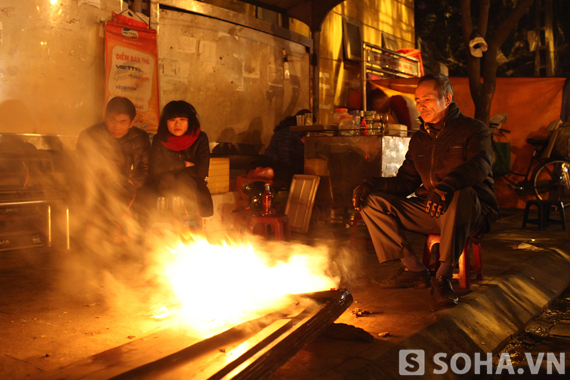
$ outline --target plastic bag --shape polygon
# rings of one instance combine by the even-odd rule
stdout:
[[[270,167],[257,167],[257,168],[249,172],[246,176],[248,178],[253,178],[268,179],[270,180],[274,178],[274,172],[272,168]]]

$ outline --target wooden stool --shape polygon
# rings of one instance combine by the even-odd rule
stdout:
[[[460,287],[465,289],[469,288],[472,274],[476,275],[477,280],[483,280],[482,270],[481,249],[480,244],[473,243],[468,238],[458,262],[459,273],[453,273],[453,279],[458,279]],[[439,250],[434,256],[435,263],[430,265],[431,254],[433,246],[440,243],[440,235],[436,234],[428,234],[424,248],[423,263],[430,271],[437,271],[440,264],[439,259]],[[474,259],[474,265],[470,265],[469,246],[471,243]]]
[[[353,220],[352,228],[351,241],[350,239],[352,247],[353,246],[358,244],[360,245],[369,246],[373,246],[373,243],[371,239],[357,239],[358,224],[363,221],[363,219],[359,211],[354,214]]]
[[[249,223],[249,230],[251,234],[255,233],[256,226],[261,225],[262,227],[262,235],[266,237],[268,236],[267,227],[270,226],[273,228],[275,236],[275,240],[282,241],[284,236],[286,241],[290,241],[290,231],[289,220],[287,215],[283,214],[279,215],[251,216]]]
[[[559,201],[541,200],[529,200],[526,204],[524,214],[522,227],[525,228],[527,223],[533,224],[537,224],[539,230],[543,230],[550,225],[557,224],[561,224],[564,230],[566,230],[566,223],[563,203]],[[554,219],[550,218],[550,213],[552,206],[558,209],[560,215],[559,219]],[[531,206],[536,206],[538,214],[537,218],[533,219],[528,218]]]

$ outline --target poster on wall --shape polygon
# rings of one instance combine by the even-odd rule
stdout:
[[[121,96],[130,99],[135,105],[137,113],[134,125],[148,132],[156,132],[159,120],[158,76],[157,63],[157,47],[156,30],[148,29],[122,23],[115,17],[112,21],[105,23],[105,105],[112,97]]]

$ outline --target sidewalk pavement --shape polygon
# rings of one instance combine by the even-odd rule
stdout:
[[[439,352],[446,352],[448,360],[454,353],[495,352],[547,304],[568,286],[570,279],[570,254],[569,233],[557,225],[540,232],[534,225],[522,230],[522,210],[514,210],[497,222],[493,229],[482,241],[482,250],[484,281],[473,283],[470,292],[461,293],[460,304],[452,309],[435,311],[432,306],[430,289],[380,289],[369,281],[374,277],[382,278],[391,274],[399,263],[379,264],[373,250],[360,248],[351,250],[349,246],[350,229],[328,225],[316,228],[310,234],[293,236],[300,242],[337,248],[336,264],[350,268],[346,282],[355,301],[337,321],[363,329],[374,337],[372,343],[323,335],[308,345],[271,376],[271,380],[346,379],[354,380],[399,378],[399,349],[423,349],[427,359]],[[89,260],[97,260],[72,251],[43,249],[5,252],[0,256],[0,367],[0,379],[35,379],[83,359],[165,329],[171,322],[154,320],[137,298],[153,289],[132,260],[116,261],[111,269],[89,272]],[[409,234],[409,239],[417,254],[421,255],[425,236]],[[425,378],[433,377],[433,363],[426,359]],[[351,314],[356,308],[371,312],[358,318]],[[120,273],[125,277],[111,277],[108,273]]]
[[[451,357],[457,353],[466,353],[473,362],[475,352],[496,354],[510,338],[570,285],[570,233],[558,225],[540,232],[536,226],[522,227],[522,210],[508,210],[510,215],[499,219],[481,243],[484,280],[471,285],[470,291],[460,291],[456,282],[453,287],[460,296],[460,304],[452,309],[434,310],[429,289],[381,289],[370,283],[370,278],[388,276],[396,267],[393,262],[379,265],[375,254],[365,254],[361,266],[360,280],[349,286],[354,298],[354,304],[335,322],[349,324],[363,329],[376,338],[371,342],[344,340],[322,336],[308,345],[272,376],[270,380],[399,379],[399,353],[401,349],[425,350],[425,373],[421,378],[457,378],[450,369],[445,375],[437,375],[432,372],[441,367],[432,360],[435,353],[446,353],[444,361],[449,365]],[[409,233],[408,238],[420,260],[425,237]],[[356,308],[371,312],[358,318],[353,315]],[[418,363],[409,359],[410,371],[419,369]],[[474,370],[460,377],[471,378]],[[488,371],[484,365],[481,371]],[[567,220],[570,213],[566,210]]]

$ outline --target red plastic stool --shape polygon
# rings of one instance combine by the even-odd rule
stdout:
[[[279,215],[252,216],[249,221],[249,229],[250,233],[254,234],[255,232],[256,226],[261,225],[262,227],[262,235],[267,237],[267,227],[270,226],[273,228],[275,235],[275,240],[282,241],[284,236],[286,241],[290,241],[290,230],[289,221],[287,215],[283,214]]]
[[[351,245],[353,246],[359,244],[366,246],[373,246],[373,243],[371,239],[357,239],[358,224],[363,221],[363,219],[359,211],[354,214],[352,228],[351,240]]]
[[[453,273],[453,279],[458,279],[460,287],[465,289],[469,288],[472,274],[475,274],[477,280],[483,280],[482,270],[481,249],[480,244],[472,243],[472,241],[468,238],[458,262],[459,273]],[[440,243],[440,235],[436,234],[428,234],[424,248],[423,263],[430,271],[437,271],[440,264],[439,259],[439,250],[434,256],[435,261],[434,264],[430,264],[431,254],[433,245]],[[474,261],[473,265],[470,264],[469,247],[470,243],[472,246]]]
[[[242,231],[242,227],[248,229],[249,224],[251,217],[255,214],[255,210],[245,209],[241,209],[237,208],[239,209],[234,210],[232,214],[233,218],[233,226],[238,235],[241,235]],[[240,206],[240,201],[243,201],[238,198],[238,206]],[[246,202],[244,207],[247,206],[247,202]]]

